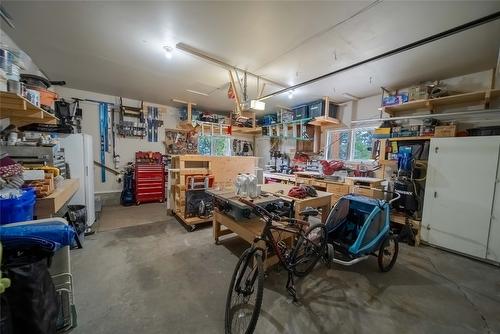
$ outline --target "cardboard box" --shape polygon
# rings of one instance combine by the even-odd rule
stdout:
[[[455,137],[456,135],[456,125],[447,125],[445,126],[435,126],[434,135],[434,137]]]
[[[373,137],[379,139],[390,138],[391,134],[391,128],[376,128],[375,130],[374,128],[374,133]]]

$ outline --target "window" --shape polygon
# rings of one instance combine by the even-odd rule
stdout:
[[[348,130],[338,130],[330,131],[327,135],[327,145],[325,149],[326,154],[325,155],[326,159],[331,160],[372,160],[372,154],[373,128],[358,128],[360,129]]]
[[[367,160],[372,159],[372,146],[373,132],[374,132],[373,128],[364,128],[352,130],[352,145],[351,160]]]
[[[350,130],[344,131],[332,131],[328,133],[326,154],[326,158],[330,160],[348,160],[350,151]]]

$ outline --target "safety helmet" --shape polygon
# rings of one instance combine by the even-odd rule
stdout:
[[[295,186],[291,188],[288,193],[288,196],[301,199],[307,197],[307,193],[305,189],[303,187],[297,186]]]

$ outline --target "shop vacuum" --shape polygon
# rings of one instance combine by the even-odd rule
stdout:
[[[123,182],[123,189],[121,193],[120,201],[121,205],[126,206],[130,206],[134,204],[135,203],[135,199],[133,185],[133,170],[129,168],[125,173],[124,175]]]

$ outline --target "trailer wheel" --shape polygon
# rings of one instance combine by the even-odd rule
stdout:
[[[383,241],[380,246],[378,253],[378,265],[381,272],[387,272],[391,270],[395,263],[398,255],[399,250],[399,246],[397,238],[394,235],[390,234]]]

